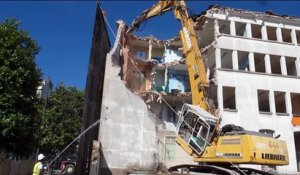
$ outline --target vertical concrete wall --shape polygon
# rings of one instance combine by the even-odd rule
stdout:
[[[109,52],[110,46],[108,34],[102,12],[99,6],[97,6],[94,26],[92,44],[89,62],[89,66],[86,84],[85,93],[85,105],[83,115],[83,130],[91,125],[98,120],[100,115],[101,109],[101,102],[103,91],[103,85],[106,55]],[[94,127],[91,131],[87,132],[80,140],[78,155],[77,163],[76,172],[81,175],[88,174],[90,162],[89,161],[91,156],[93,141],[97,139],[98,131],[97,127]]]

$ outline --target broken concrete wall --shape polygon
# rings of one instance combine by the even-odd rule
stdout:
[[[152,80],[152,68],[155,63],[150,61],[146,59],[147,52],[147,48],[141,47],[140,49],[134,50],[131,48],[127,41],[127,39],[125,35],[122,39],[122,45],[121,47],[123,48],[121,52],[122,56],[120,61],[120,65],[122,69],[121,74],[122,72],[121,77],[124,81],[127,87],[132,91],[137,94],[143,92],[151,90]],[[136,53],[139,51],[140,55]],[[144,54],[141,53],[143,52]]]
[[[152,37],[138,37],[130,35],[127,35],[123,41],[123,47],[127,49],[123,49],[123,78],[125,81],[127,87],[137,94],[153,90],[164,93],[173,93],[173,91],[179,92],[183,93],[190,92],[190,85],[186,66],[183,62],[183,57],[179,50],[181,44],[172,40],[163,41]]]
[[[147,55],[143,58],[138,58],[135,56],[136,50],[147,50],[148,46],[147,41],[143,48],[137,48],[129,44],[136,44],[135,41],[128,43],[129,39],[124,36],[125,23],[119,21],[119,26],[117,36],[114,47],[107,56],[106,60],[104,86],[102,105],[101,120],[99,135],[99,139],[101,143],[100,164],[99,163],[100,173],[107,174],[115,174],[133,171],[147,171],[166,170],[169,166],[184,163],[193,163],[192,158],[185,153],[175,142],[175,125],[177,117],[174,111],[179,112],[184,101],[191,101],[190,96],[184,97],[174,94],[164,96],[152,90],[153,82],[153,68],[157,65],[157,61],[147,59]],[[153,50],[154,56],[163,55],[163,50],[154,44]]]
[[[121,66],[119,64],[121,60],[120,53],[121,47],[120,42],[122,32],[124,28],[124,23],[120,22],[116,41],[114,47],[107,56],[105,72],[104,87],[102,104],[101,121],[99,135],[99,139],[101,142],[101,148],[103,155],[100,159],[100,173],[105,173],[110,172],[113,174],[117,174],[126,170],[130,171],[134,169],[152,171],[157,169],[158,163],[157,127],[159,124],[154,115],[150,112],[142,99],[138,96],[134,94],[126,87],[124,81],[120,78]]]
[[[151,90],[152,84],[152,74],[151,76],[152,71],[152,67],[153,67],[151,63],[143,62],[145,61],[134,60],[130,58],[127,57],[126,59],[124,56],[124,60],[127,59],[126,62],[128,62],[124,76],[125,77],[123,77],[126,83],[126,85],[129,89],[138,94],[139,93]]]
[[[182,58],[182,53],[180,51],[169,48],[166,47],[164,51],[164,56],[163,54],[164,62],[165,63],[167,63],[181,60]]]

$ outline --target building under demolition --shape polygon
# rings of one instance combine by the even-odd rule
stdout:
[[[299,170],[300,162],[300,52],[298,44],[300,40],[300,20],[289,16],[282,16],[271,13],[260,13],[222,7],[210,7],[208,10],[197,16],[193,16],[202,54],[207,68],[207,77],[210,82],[210,92],[211,104],[215,106],[222,125],[235,124],[243,127],[248,130],[263,132],[271,135],[278,136],[287,142],[289,154],[289,165],[275,167],[279,173],[295,174]],[[190,85],[185,60],[181,53],[181,40],[176,36],[170,40],[162,41],[152,37],[140,37],[130,34],[126,34],[126,25],[119,20],[117,37],[114,45],[106,59],[102,101],[100,119],[99,140],[101,144],[100,150],[99,167],[101,172],[112,173],[138,171],[152,171],[163,170],[174,165],[186,163],[193,164],[193,159],[189,156],[175,143],[177,115],[184,103],[191,103]],[[254,168],[262,169],[260,165]]]

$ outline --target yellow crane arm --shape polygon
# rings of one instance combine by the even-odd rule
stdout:
[[[208,86],[208,82],[206,74],[206,69],[204,65],[203,59],[201,54],[196,36],[193,25],[194,25],[193,21],[189,17],[187,12],[186,5],[184,1],[174,0],[173,1],[169,0],[162,0],[150,8],[146,10],[138,17],[134,20],[132,24],[129,28],[127,32],[129,33],[133,32],[137,28],[138,28],[141,23],[151,18],[162,14],[173,9],[175,17],[181,21],[182,28],[180,32],[180,35],[183,47],[183,54],[185,57],[188,70],[191,88],[192,98],[192,104],[200,106],[203,109],[212,113],[214,112],[207,103],[205,97],[205,90]]]

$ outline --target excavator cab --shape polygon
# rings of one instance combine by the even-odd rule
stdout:
[[[207,145],[211,142],[211,139],[215,132],[216,128],[218,124],[218,119],[211,114],[197,106],[196,105],[184,104],[180,113],[179,114],[179,118],[177,124],[177,128],[176,126],[178,137],[179,135],[181,141],[179,142],[186,142],[181,144],[188,145],[197,155],[201,155],[205,149]],[[191,151],[185,150],[190,154],[191,154]]]

